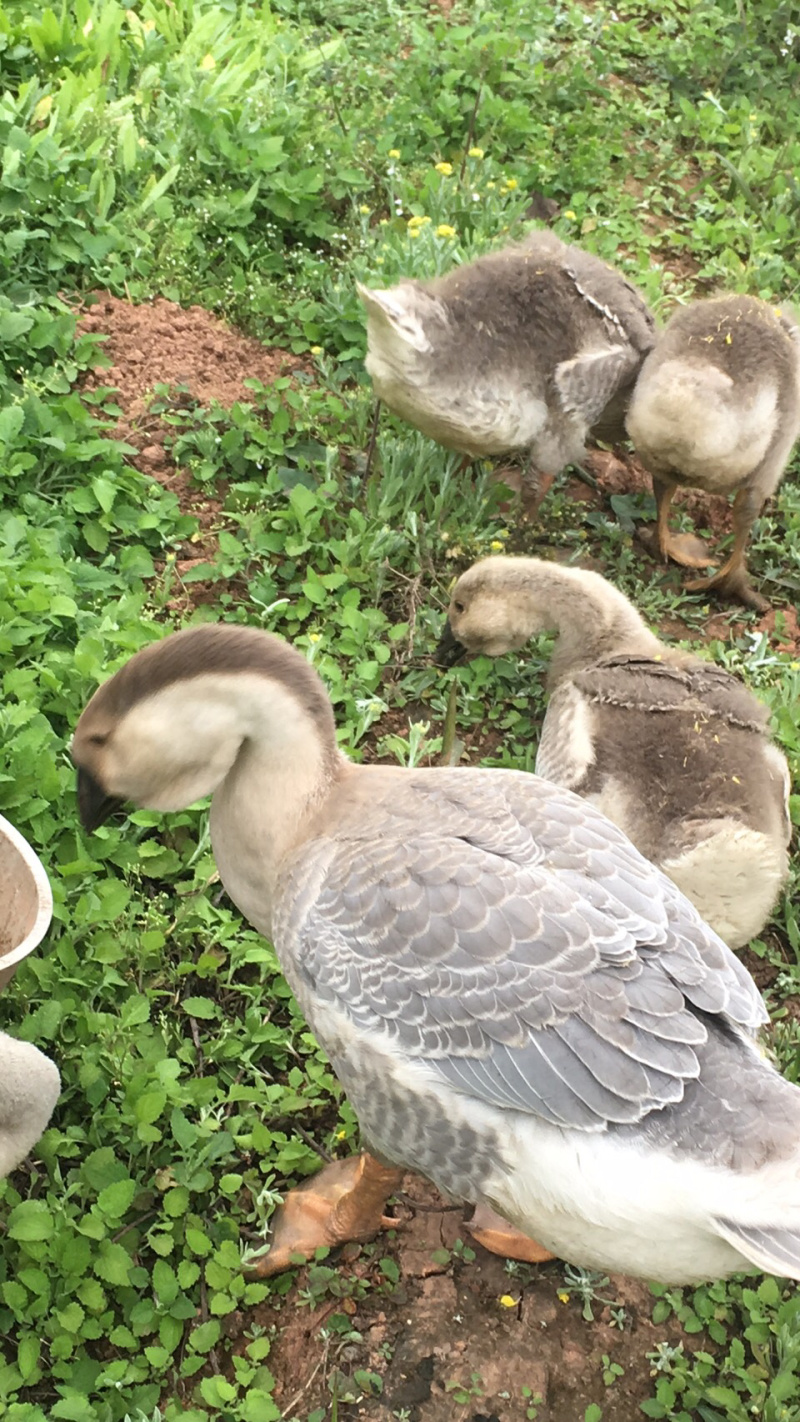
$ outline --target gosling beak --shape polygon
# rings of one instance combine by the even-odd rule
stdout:
[[[82,825],[88,831],[93,831],[103,824],[116,809],[124,803],[122,799],[108,795],[103,788],[86,769],[79,767],[77,774],[77,791],[79,814]]]
[[[467,654],[467,648],[455,638],[448,618],[447,619],[432,661],[437,665],[445,667],[452,667],[465,658]]]

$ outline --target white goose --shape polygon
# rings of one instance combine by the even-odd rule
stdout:
[[[82,822],[95,827],[119,800],[170,812],[212,793],[211,834],[221,878],[240,909],[276,946],[289,982],[349,1095],[373,1155],[329,1167],[307,1193],[294,1193],[292,1245],[309,1251],[379,1226],[381,1206],[403,1166],[425,1174],[451,1196],[490,1205],[512,1224],[574,1263],[681,1283],[759,1267],[800,1278],[800,1094],[763,1059],[752,1037],[767,1015],[752,979],[671,882],[643,858],[612,823],[579,797],[536,777],[512,771],[352,766],[337,749],[331,703],[318,676],[299,653],[268,633],[228,626],[205,626],[178,633],[138,653],[95,694],[78,723],[73,745]]]

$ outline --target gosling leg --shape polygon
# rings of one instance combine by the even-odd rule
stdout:
[[[761,511],[764,501],[759,492],[752,488],[744,487],[737,492],[733,505],[734,545],[729,557],[722,566],[711,578],[692,580],[685,585],[687,590],[701,592],[716,591],[762,613],[769,610],[771,604],[750,585],[746,562],[746,549],[753,524]]]
[[[715,567],[715,561],[710,555],[705,543],[695,535],[674,533],[669,529],[668,518],[670,509],[677,487],[675,482],[664,480],[653,475],[652,480],[657,509],[656,540],[659,554],[663,561],[671,560],[682,566],[693,568]]]
[[[521,478],[521,518],[524,523],[535,517],[544,499],[549,492],[554,482],[555,475],[535,470],[530,460],[524,469]]]

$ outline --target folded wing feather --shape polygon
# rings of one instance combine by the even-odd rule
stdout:
[[[343,1012],[357,1029],[432,1069],[453,1087],[494,1105],[524,1110],[556,1124],[590,1130],[640,1120],[652,1110],[681,1099],[685,1084],[699,1074],[695,1048],[706,1041],[707,1024],[693,1009],[723,1018],[728,1027],[753,1033],[767,1017],[750,976],[665,876],[643,859],[616,827],[578,797],[527,775],[463,770],[409,778],[395,800],[317,844],[288,876],[275,928],[316,997]]]

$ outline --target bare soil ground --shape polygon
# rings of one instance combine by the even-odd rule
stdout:
[[[652,1394],[650,1354],[661,1341],[696,1349],[710,1346],[703,1334],[688,1340],[674,1319],[656,1326],[650,1320],[654,1301],[648,1286],[616,1275],[599,1287],[591,1321],[583,1317],[583,1303],[565,1282],[561,1263],[521,1267],[518,1276],[509,1276],[502,1261],[469,1239],[462,1210],[444,1205],[430,1185],[407,1176],[404,1201],[395,1206],[400,1226],[394,1241],[382,1236],[371,1257],[363,1252],[339,1264],[344,1276],[374,1284],[362,1299],[324,1300],[312,1308],[303,1305],[304,1269],[288,1296],[258,1310],[258,1323],[275,1331],[269,1365],[277,1380],[275,1396],[285,1420],[300,1419],[329,1402],[336,1370],[351,1376],[356,1369],[368,1369],[382,1378],[382,1393],[339,1408],[340,1418],[364,1417],[379,1422],[463,1422],[580,1422],[593,1402],[614,1422],[641,1422],[640,1402]],[[361,1341],[338,1341],[334,1335],[319,1336],[343,1308]],[[395,1259],[400,1282],[388,1292],[377,1259]],[[455,1251],[459,1238],[474,1249],[475,1258],[464,1262]],[[608,1387],[602,1377],[611,1362],[623,1370]]]
[[[208,407],[215,403],[225,407],[255,398],[244,380],[255,379],[265,386],[303,366],[300,358],[241,334],[198,305],[185,309],[163,297],[137,306],[103,291],[90,295],[79,321],[79,333],[98,336],[109,364],[99,364],[85,375],[81,387],[88,392],[110,387],[121,413],[113,434],[135,448],[132,464],[175,493],[182,511],[197,519],[198,531],[180,552],[175,566],[178,576],[215,557],[226,487],[217,482],[212,493],[196,484],[188,471],[176,466],[168,449],[176,430],[158,414],[149,411],[157,386],[169,386],[173,407]],[[194,584],[192,602],[207,601],[207,588]]]

